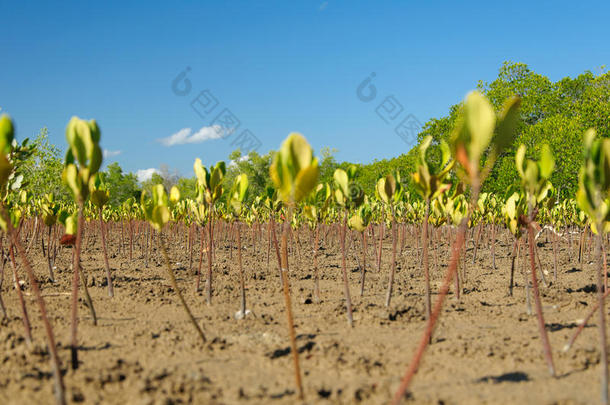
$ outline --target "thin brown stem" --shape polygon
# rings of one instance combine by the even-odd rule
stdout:
[[[289,218],[291,217],[290,212],[287,218],[283,225],[281,244],[281,271],[283,274],[282,280],[285,302],[288,326],[292,354],[293,358],[295,373],[295,381],[297,386],[299,399],[304,399],[304,394],[302,384],[299,360],[299,355],[296,343],[296,336],[295,332],[290,293],[289,279],[288,248],[288,234],[290,227]]]
[[[545,357],[551,376],[555,376],[555,370],[553,362],[552,353],[545,325],[544,318],[536,274],[535,255],[534,245],[535,243],[534,236],[533,219],[530,214],[528,226],[529,251],[533,293],[537,315],[539,329]],[[530,206],[530,212],[532,212],[532,208]]]
[[[188,317],[190,322],[196,330],[199,335],[204,343],[206,342],[205,336],[201,328],[196,321],[181,292],[179,288],[171,266],[170,260],[167,251],[164,241],[162,237],[159,237],[160,245],[165,261],[167,274],[171,284],[177,295],[182,306]]]
[[[347,274],[346,263],[346,252],[345,241],[347,230],[347,211],[345,211],[343,223],[341,233],[341,237],[342,263],[342,274],[344,290],[346,310],[346,313],[349,327],[353,327],[353,318],[352,311],[351,298],[349,288],[349,282]]]
[[[426,199],[425,210],[423,222],[422,238],[423,254],[424,273],[425,281],[425,291],[426,299],[425,297],[426,320],[430,320],[431,307],[430,282],[429,269],[428,246],[428,231],[429,209],[430,203],[429,199]]]
[[[390,270],[387,290],[386,297],[385,306],[388,307],[390,306],[393,289],[393,285],[395,276],[396,266],[396,259],[397,231],[396,229],[397,225],[395,220],[393,218],[392,223],[392,260]]]
[[[27,345],[31,347],[32,343],[31,326],[25,302],[21,288],[21,284],[17,270],[17,267],[13,249],[13,244],[9,248],[10,256],[12,264],[13,272],[14,283],[14,287],[18,297],[19,302],[22,315],[22,321],[24,326],[25,340]]]
[[[13,244],[16,248],[30,281],[31,287],[39,307],[41,318],[45,329],[50,357],[51,364],[53,371],[56,403],[59,405],[65,405],[66,403],[63,380],[60,361],[57,351],[53,330],[47,315],[46,306],[33,270],[22,245],[11,223],[7,220],[8,233],[11,239]],[[1,215],[6,219],[8,215],[2,206]]]
[[[105,233],[105,224],[103,218],[102,208],[100,206],[99,211],[99,221],[101,237],[102,247],[103,247],[104,261],[106,273],[108,288],[108,293],[109,297],[114,297],[114,292],[112,279],[110,269],[108,258],[106,242]]]

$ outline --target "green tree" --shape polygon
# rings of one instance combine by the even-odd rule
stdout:
[[[180,191],[181,195],[183,199],[190,199],[194,200],[197,196],[197,178],[194,176],[189,178],[185,177],[179,178],[176,185]]]
[[[33,153],[24,161],[20,163],[19,171],[24,174],[27,183],[27,187],[32,196],[39,198],[52,192],[56,200],[61,200],[66,201],[71,198],[69,191],[63,183],[61,178],[63,169],[63,159],[60,148],[50,143],[48,137],[48,130],[45,126],[39,132],[36,138],[33,142]]]
[[[229,163],[225,177],[226,184],[233,184],[239,174],[244,174],[248,177],[249,183],[249,191],[246,203],[250,204],[256,196],[265,194],[265,190],[273,184],[269,175],[269,168],[271,164],[274,153],[274,151],[270,151],[264,155],[259,155],[256,151],[252,151],[247,155],[243,155],[238,148],[229,155]],[[225,201],[228,197],[224,196]]]
[[[141,185],[142,192],[145,192],[151,195],[153,190],[154,186],[158,184],[164,184],[164,180],[162,176],[158,173],[157,174],[156,172],[152,174],[151,178],[142,182]]]
[[[500,111],[503,102],[510,96],[517,95],[521,97],[521,120],[517,128],[517,136],[513,144],[503,152],[483,187],[483,191],[494,192],[503,195],[507,189],[518,185],[518,177],[514,162],[517,145],[526,144],[530,158],[538,157],[541,144],[548,143],[556,156],[561,156],[556,171],[551,180],[563,196],[571,196],[576,192],[578,169],[582,163],[581,145],[583,131],[590,127],[596,128],[600,136],[610,137],[610,73],[601,73],[597,76],[588,70],[574,78],[566,78],[553,82],[547,77],[531,70],[526,64],[505,62],[499,70],[497,78],[490,82],[480,81],[477,86],[489,99],[496,112]],[[440,118],[433,118],[426,123],[418,137],[420,143],[427,136],[431,136],[436,144],[441,140],[447,140],[455,124],[462,104],[450,106],[448,115]]]
[[[129,173],[125,174],[120,166],[117,162],[110,163],[104,172],[104,179],[108,189],[110,196],[108,204],[113,207],[118,207],[126,200],[132,196],[136,201],[140,199],[141,190],[136,177],[134,173]]]
[[[323,183],[329,183],[329,184],[333,182],[333,175],[335,171],[339,166],[339,165],[334,156],[337,152],[337,149],[328,147],[323,147],[320,154],[321,156],[320,167],[320,182]]]

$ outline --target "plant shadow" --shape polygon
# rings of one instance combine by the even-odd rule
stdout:
[[[476,380],[477,383],[490,382],[496,384],[506,382],[511,382],[515,383],[520,382],[530,381],[529,377],[526,373],[519,371],[511,372],[503,374],[496,376],[485,376]]]

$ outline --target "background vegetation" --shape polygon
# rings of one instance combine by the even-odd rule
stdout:
[[[505,62],[499,70],[498,77],[490,83],[480,81],[476,88],[488,97],[496,110],[500,110],[502,102],[512,95],[520,95],[522,99],[521,113],[523,119],[514,143],[498,160],[493,171],[483,186],[483,190],[503,195],[519,183],[514,156],[518,145],[525,144],[531,158],[537,158],[542,144],[548,143],[557,159],[557,167],[550,180],[558,191],[560,197],[573,196],[578,188],[578,170],[582,163],[582,137],[586,129],[593,126],[601,137],[610,137],[610,73],[601,68],[599,74],[587,71],[574,78],[567,77],[554,82],[547,77],[531,70],[526,64]],[[334,156],[337,150],[324,147],[320,152],[320,181],[331,181],[335,168],[347,169],[352,163],[358,167],[357,181],[368,195],[372,195],[377,180],[389,173],[400,172],[404,188],[414,197],[418,195],[411,181],[410,174],[415,171],[416,158],[415,152],[423,139],[429,135],[433,138],[432,153],[440,140],[448,140],[462,104],[456,104],[449,107],[447,115],[427,121],[418,136],[418,143],[410,150],[394,158],[378,160],[365,164],[337,161]],[[183,197],[196,198],[196,180],[194,176],[184,177],[164,165],[147,182],[139,183],[134,173],[125,173],[118,163],[110,163],[104,171],[110,193],[109,205],[117,206],[130,197],[138,199],[143,189],[149,189],[156,184],[163,184],[167,191],[174,185],[178,186]],[[52,191],[60,200],[70,196],[61,179],[64,158],[59,148],[49,143],[47,129],[43,127],[34,142],[37,146],[33,155],[23,163],[23,169],[33,184],[32,188],[39,196]],[[250,196],[262,195],[266,187],[272,185],[269,173],[273,150],[263,155],[253,152],[245,156],[237,149],[230,154],[225,184],[231,184],[239,173],[247,174],[250,182]]]

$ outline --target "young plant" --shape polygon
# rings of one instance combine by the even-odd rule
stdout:
[[[65,160],[62,176],[63,181],[70,188],[77,206],[77,212],[76,235],[73,258],[72,300],[71,317],[72,326],[71,333],[71,357],[73,370],[78,368],[77,335],[78,290],[79,274],[82,279],[83,288],[88,305],[91,312],[94,324],[98,323],[92,301],[88,293],[83,271],[80,263],[80,259],[84,221],[83,213],[84,205],[89,196],[89,182],[93,180],[102,163],[102,151],[99,145],[101,133],[95,120],[87,121],[73,116],[66,129],[66,136],[69,147]]]
[[[430,318],[431,307],[428,247],[428,229],[430,206],[430,201],[436,198],[452,187],[450,183],[445,183],[445,179],[449,173],[453,166],[453,162],[448,144],[444,140],[439,143],[441,155],[440,165],[434,168],[434,163],[428,149],[432,141],[432,136],[427,136],[420,144],[416,162],[417,170],[412,176],[415,187],[418,192],[423,198],[425,202],[425,208],[423,222],[422,236],[423,258],[425,283],[426,305],[426,319]]]
[[[200,226],[200,254],[197,273],[196,284],[196,291],[200,291],[200,285],[201,271],[204,251],[205,231],[207,222],[209,218],[207,205],[192,200],[188,200],[188,205],[195,222]]]
[[[98,173],[90,184],[91,201],[96,208],[99,216],[99,220],[101,239],[103,249],[104,259],[108,289],[108,297],[114,297],[114,292],[108,257],[106,242],[106,237],[105,222],[103,216],[103,210],[109,199],[109,192],[101,177]]]
[[[332,194],[330,185],[327,182],[318,184],[314,193],[311,193],[308,203],[303,209],[303,213],[309,220],[310,227],[314,233],[313,252],[314,278],[314,298],[316,303],[320,303],[319,274],[317,256],[319,245],[319,226],[323,221],[328,209]]]
[[[0,116],[0,191],[2,198],[0,205],[0,229],[6,232],[11,242],[16,248],[27,274],[39,308],[41,317],[46,335],[51,365],[53,370],[55,399],[58,405],[62,405],[66,404],[63,380],[61,369],[61,365],[56,346],[53,330],[47,314],[45,302],[41,292],[34,272],[14,225],[11,213],[6,207],[5,202],[8,192],[9,179],[15,174],[15,167],[11,159],[10,155],[13,148],[14,130],[13,124],[10,118],[6,115]]]
[[[281,248],[281,270],[283,274],[283,287],[291,346],[295,370],[295,378],[300,400],[304,398],[294,326],[289,284],[287,240],[290,229],[290,221],[292,212],[295,208],[296,204],[304,200],[316,185],[319,173],[318,160],[313,155],[311,147],[303,136],[293,132],[282,144],[279,151],[275,153],[270,169],[270,176],[276,187],[280,198],[288,208],[288,214],[283,225]]]
[[[347,231],[347,222],[349,210],[358,208],[364,201],[364,193],[360,187],[354,181],[356,174],[356,167],[352,165],[348,168],[347,172],[341,169],[336,169],[333,175],[334,181],[334,193],[335,201],[343,212],[342,225],[340,239],[342,254],[342,272],[346,305],[346,310],[349,327],[353,327],[353,321],[351,300],[346,265],[346,258],[345,239]]]
[[[206,283],[206,303],[211,306],[212,298],[212,251],[214,246],[213,231],[213,217],[215,204],[219,200],[223,193],[222,181],[226,171],[226,167],[223,161],[217,162],[214,167],[210,167],[209,171],[203,166],[201,160],[197,158],[194,164],[194,171],[196,175],[198,184],[198,194],[197,198],[200,203],[204,201],[208,204],[208,250],[207,254],[208,258],[208,269]]]
[[[462,108],[461,117],[453,131],[450,145],[452,149],[452,153],[461,168],[458,172],[463,182],[471,186],[471,203],[468,209],[468,213],[462,220],[459,226],[446,275],[440,290],[424,332],[420,340],[412,360],[408,367],[394,396],[392,404],[397,405],[404,395],[419,366],[421,360],[430,340],[436,321],[440,315],[444,301],[457,268],[460,252],[464,243],[465,237],[472,208],[476,203],[482,182],[490,172],[497,158],[507,146],[512,143],[516,132],[516,128],[520,118],[519,113],[520,99],[516,97],[509,100],[498,118],[489,102],[481,93],[473,92],[467,96]],[[485,161],[485,165],[481,167],[481,158],[491,145]]]
[[[275,227],[275,217],[282,208],[282,203],[278,196],[278,192],[272,187],[267,187],[264,194],[266,194],[263,205],[267,212],[269,217],[268,230],[267,268],[270,274],[270,253],[272,242],[275,250],[278,263],[279,280],[282,287],[283,287],[283,277],[280,251],[277,239]]]
[[[365,282],[366,268],[366,248],[367,244],[366,239],[366,230],[368,229],[372,216],[372,212],[369,203],[365,197],[365,202],[358,208],[356,212],[348,221],[348,226],[361,234],[362,246],[361,280],[360,295],[364,295]]]
[[[376,185],[376,193],[379,199],[381,199],[389,209],[391,214],[392,242],[392,259],[386,296],[385,306],[389,308],[393,290],[393,284],[395,275],[396,263],[396,252],[397,234],[396,230],[397,226],[395,209],[395,205],[401,198],[402,190],[399,176],[397,172],[396,177],[390,173],[385,177],[379,179]],[[379,253],[381,255],[381,244]]]
[[[240,216],[244,215],[244,202],[246,198],[248,190],[248,177],[244,174],[237,175],[229,197],[229,203],[233,217],[235,221],[238,249],[238,260],[240,277],[241,299],[241,308],[235,315],[236,319],[242,319],[251,313],[246,307],[245,277],[242,264],[241,239],[241,224],[239,221]]]
[[[434,201],[438,201],[443,197],[447,197],[445,204],[446,215],[451,224],[459,230],[459,227],[464,219],[469,215],[469,203],[465,196],[464,196],[461,184],[458,185],[450,197],[446,193],[440,196]],[[458,263],[458,268],[455,273],[455,289],[456,299],[460,300],[460,293],[461,289],[460,287],[459,262]],[[463,267],[465,267],[464,263]]]
[[[514,238],[513,248],[511,254],[511,265],[509,287],[509,295],[513,296],[515,261],[520,239],[522,235],[522,225],[519,219],[527,213],[527,204],[525,196],[521,193],[515,191],[507,199],[502,208],[506,226]],[[529,301],[529,284],[526,279],[526,293]],[[528,304],[528,313],[530,313],[529,308]]]
[[[491,247],[492,265],[492,269],[496,270],[496,257],[495,253],[496,241],[496,232],[497,224],[501,221],[501,217],[500,206],[496,197],[494,194],[490,194],[485,200],[485,221],[491,225]]]
[[[52,241],[51,234],[53,227],[56,223],[60,207],[54,200],[53,194],[46,194],[41,204],[41,214],[43,222],[48,229],[48,238],[46,255],[43,248],[43,254],[46,256],[50,280],[53,284],[55,281],[53,269],[54,261],[51,257],[51,251]]]
[[[610,221],[610,139],[604,138],[597,140],[595,131],[591,129],[584,134],[584,161],[580,171],[579,180],[579,189],[577,193],[577,201],[579,206],[591,219],[591,227],[596,236],[597,280],[597,289],[599,322],[598,327],[600,339],[601,371],[601,400],[603,404],[608,404],[608,366],[605,309],[605,298],[602,272],[605,273],[602,249],[604,235],[608,230],[608,221]]]
[[[545,326],[543,312],[540,298],[536,273],[535,256],[535,230],[534,226],[540,203],[546,198],[552,186],[549,180],[554,168],[554,160],[549,147],[545,144],[542,148],[540,158],[538,162],[533,161],[525,158],[526,149],[525,145],[521,145],[517,151],[515,157],[517,170],[521,178],[521,184],[522,190],[526,197],[527,205],[527,216],[521,216],[520,221],[528,228],[528,239],[532,284],[534,299],[537,315],[539,329],[545,357],[548,365],[551,376],[555,376],[555,371],[552,357],[552,353]]]
[[[179,300],[191,323],[204,343],[207,341],[201,328],[195,319],[180,290],[173,272],[166,246],[161,233],[164,227],[170,219],[170,204],[176,203],[180,198],[180,193],[176,187],[172,187],[169,199],[162,184],[153,185],[151,198],[148,198],[147,193],[143,192],[141,196],[141,204],[142,210],[146,219],[155,230],[160,233],[159,238],[160,245],[165,261],[167,274],[170,282],[177,295]]]

